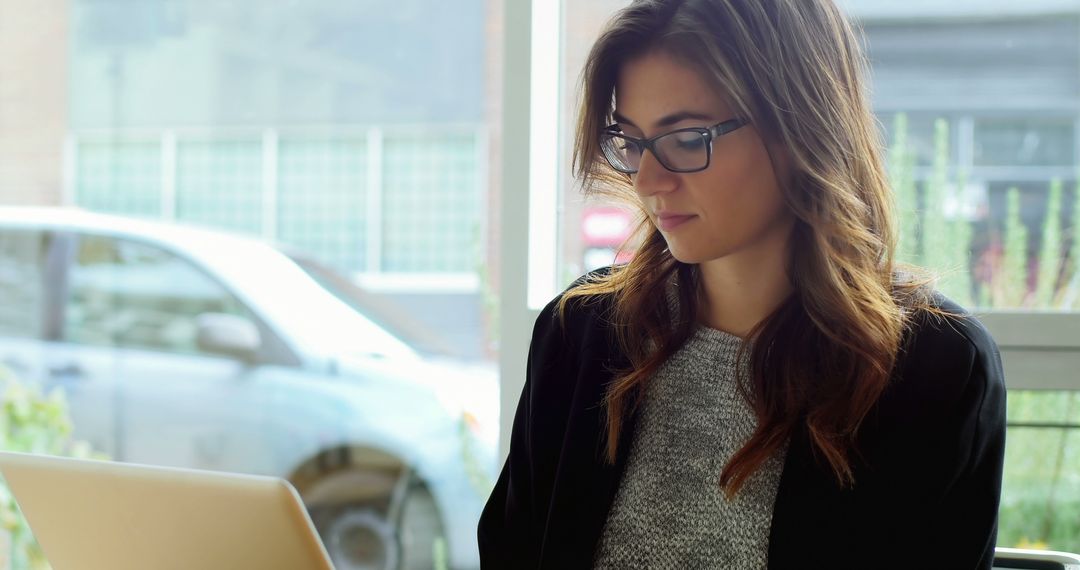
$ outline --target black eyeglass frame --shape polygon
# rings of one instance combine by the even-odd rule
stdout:
[[[677,173],[691,173],[703,171],[711,165],[712,144],[715,139],[749,124],[749,120],[734,118],[716,124],[708,128],[700,127],[691,127],[673,130],[647,139],[641,139],[623,134],[616,123],[605,127],[601,133],[600,148],[608,164],[617,171],[626,174],[637,174],[638,169],[630,170],[617,166],[608,153],[604,138],[618,138],[638,147],[643,156],[645,150],[649,150],[657,160],[659,164],[669,171]],[[686,132],[695,132],[706,138],[706,160],[704,166],[698,168],[684,169],[673,168],[666,164],[663,158],[656,152],[654,147],[657,140],[669,136]]]

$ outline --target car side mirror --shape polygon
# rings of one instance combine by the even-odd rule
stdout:
[[[198,316],[196,320],[197,328],[197,346],[200,351],[234,358],[250,363],[256,361],[256,356],[261,346],[261,336],[256,325],[246,318],[235,315],[219,313],[205,313]]]

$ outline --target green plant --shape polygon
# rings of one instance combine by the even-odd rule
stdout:
[[[955,181],[950,178],[949,149],[949,124],[942,118],[934,123],[934,154],[930,177],[920,185],[915,178],[915,153],[909,148],[907,135],[908,121],[906,115],[900,113],[894,118],[893,139],[889,152],[889,175],[898,214],[898,260],[923,266],[933,271],[938,277],[937,287],[948,296],[963,305],[970,305],[976,298],[970,274],[972,231],[971,223],[964,218],[963,206],[968,202],[966,172],[957,172]],[[950,204],[955,206],[950,213],[946,208]]]
[[[943,276],[956,269],[949,267],[952,260],[950,238],[950,228],[945,216],[945,208],[948,197],[947,191],[948,179],[948,143],[949,131],[947,121],[938,118],[934,125],[934,146],[935,150],[931,178],[925,182],[921,222],[922,263]]]
[[[1035,306],[1041,308],[1049,308],[1053,306],[1062,263],[1062,234],[1061,221],[1062,183],[1060,179],[1054,179],[1050,184],[1046,217],[1043,224],[1041,245],[1038,264],[1038,274],[1035,293]]]
[[[918,253],[918,217],[917,190],[913,173],[915,164],[914,153],[910,152],[907,141],[908,120],[906,115],[901,113],[894,118],[893,132],[894,140],[889,152],[889,176],[899,214],[898,260],[913,263],[917,261]]]
[[[71,440],[72,428],[68,413],[68,406],[62,392],[55,390],[46,396],[38,388],[22,384],[9,369],[0,367],[0,450],[52,455],[63,455],[83,458],[100,456],[95,455],[87,443]],[[48,569],[49,565],[18,508],[13,496],[5,485],[0,485],[0,526],[11,535],[11,564],[13,568],[39,570]]]
[[[911,222],[921,227],[922,264],[938,275],[938,289],[954,300],[964,305],[969,305],[973,299],[970,277],[972,231],[970,223],[962,216],[966,197],[967,178],[965,173],[958,173],[955,181],[950,179],[949,151],[949,125],[944,119],[937,119],[934,126],[934,157],[931,178],[924,183],[924,195],[921,217]],[[949,205],[953,205],[952,212],[946,212]]]
[[[1013,427],[1008,432],[1003,491],[999,523],[999,544],[1003,546],[1018,546],[1022,544],[1041,544],[1043,548],[1080,552],[1080,444],[1080,432],[1074,429],[1051,429],[1032,427]],[[1014,391],[1009,394],[1007,416],[1010,424],[1049,423],[1067,424],[1080,422],[1080,397],[1077,393]]]
[[[1015,187],[1008,190],[1006,196],[1006,210],[1004,240],[1004,250],[999,274],[995,274],[997,286],[994,290],[993,305],[997,307],[1020,307],[1024,305],[1029,293],[1027,284],[1028,278],[1028,261],[1027,257],[1028,239],[1028,232],[1020,217],[1020,191]]]
[[[1061,295],[1059,299],[1059,305],[1061,309],[1080,309],[1080,172],[1077,172],[1077,184],[1074,187],[1073,200],[1072,227],[1070,243],[1071,253],[1066,264],[1065,279]]]
[[[949,276],[943,288],[944,292],[966,307],[975,305],[976,298],[971,275],[971,250],[974,231],[972,225],[964,216],[963,208],[970,202],[967,172],[961,171],[957,174],[956,189],[956,202],[958,206],[958,216],[950,223],[950,247],[951,259],[955,272]]]

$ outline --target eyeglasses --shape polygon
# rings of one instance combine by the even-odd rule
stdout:
[[[611,125],[602,131],[600,137],[600,146],[607,161],[617,171],[628,174],[637,173],[644,150],[648,149],[662,166],[670,171],[680,173],[690,173],[705,170],[710,165],[713,140],[746,125],[748,121],[737,118],[722,122],[708,128],[686,128],[673,131],[647,139],[640,139],[623,134],[618,125]]]

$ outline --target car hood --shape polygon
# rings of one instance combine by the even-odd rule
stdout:
[[[447,358],[410,358],[402,359],[363,355],[344,355],[336,360],[338,372],[343,379],[377,376],[391,380],[403,388],[407,386],[435,398],[450,417],[462,419],[470,424],[470,429],[486,448],[495,449],[498,444],[499,416],[499,387],[496,363],[463,361]]]

